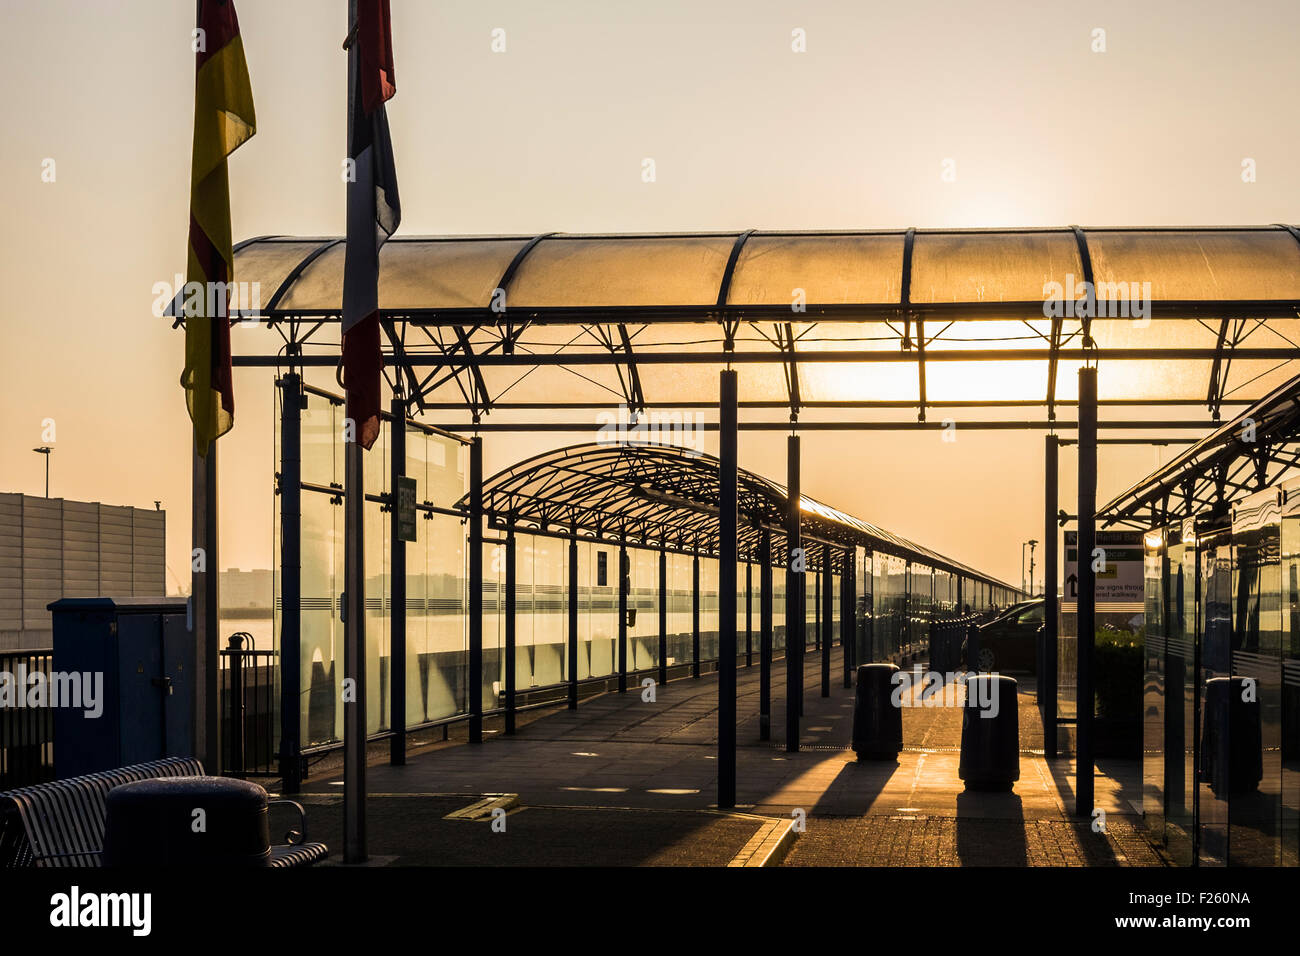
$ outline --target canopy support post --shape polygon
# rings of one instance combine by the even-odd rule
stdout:
[[[578,543],[575,531],[569,539],[568,548],[568,697],[568,709],[576,710],[578,706],[578,568]]]
[[[628,663],[627,659],[628,643],[628,607],[630,568],[626,544],[620,544],[618,555],[618,612],[619,616],[618,629],[618,692],[624,695],[627,691]]]
[[[843,687],[848,690],[853,686],[852,681],[855,663],[856,640],[856,583],[855,548],[851,545],[844,549],[841,582],[841,601],[840,622],[841,644],[843,656]]]
[[[401,538],[399,516],[399,479],[406,476],[406,406],[404,397],[394,395],[390,408],[391,416],[389,437],[390,467],[390,624],[389,697],[390,765],[398,766],[406,764],[406,742],[407,582],[406,542]]]
[[[1095,575],[1092,556],[1095,546],[1095,516],[1097,473],[1096,419],[1097,413],[1097,368],[1085,367],[1079,369],[1078,496],[1078,533],[1077,674],[1076,815],[1090,818],[1094,803],[1094,773],[1092,731],[1094,709],[1092,664],[1095,641]]]
[[[1045,437],[1045,452],[1044,577],[1044,619],[1042,665],[1037,681],[1041,696],[1040,708],[1043,724],[1045,757],[1052,760],[1058,756],[1058,726],[1057,722],[1059,683],[1058,660],[1058,603],[1057,596],[1059,531],[1058,526],[1058,470],[1059,444],[1057,436],[1050,434]]]
[[[829,544],[822,546],[823,561],[821,595],[822,602],[821,619],[821,697],[826,698],[830,697],[831,681],[831,659],[833,643],[832,631],[833,601],[832,549]]]
[[[302,403],[301,380],[296,373],[291,372],[281,377],[281,432],[278,488],[280,500],[280,579],[281,602],[279,662],[280,676],[280,742],[278,766],[283,793],[297,793],[301,787],[301,520],[301,419]]]
[[[800,717],[802,696],[802,665],[805,624],[803,602],[804,565],[805,559],[801,549],[800,510],[800,440],[798,435],[792,435],[787,438],[788,498],[786,537],[787,541],[786,568],[787,583],[786,592],[786,752],[797,752],[799,748]]]
[[[516,611],[517,605],[517,541],[513,524],[507,528],[504,550],[505,570],[505,607],[504,611],[505,663],[505,700],[504,735],[514,735],[516,731],[517,691],[516,687],[517,657]]]
[[[761,532],[760,547],[760,740],[767,741],[771,739],[771,674],[773,650],[773,575],[770,531],[765,528]]]
[[[737,373],[730,368],[720,372],[719,533],[718,550],[719,554],[718,733],[718,804],[720,808],[734,808],[736,801],[736,776],[737,590],[738,562]]]
[[[483,738],[483,534],[482,526],[483,512],[483,441],[481,436],[475,436],[470,446],[469,554],[469,627],[468,682],[467,688],[469,717],[468,726],[469,743],[480,744]]]
[[[668,595],[667,572],[667,547],[661,543],[658,558],[658,600],[657,604],[658,618],[658,676],[660,685],[666,685],[668,681],[667,646]]]
[[[692,677],[698,679],[701,675],[701,645],[700,622],[701,613],[700,572],[700,558],[698,552],[694,552],[693,556],[692,625]]]

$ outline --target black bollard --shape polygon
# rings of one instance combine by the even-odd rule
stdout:
[[[966,681],[966,700],[963,712],[959,777],[967,784],[965,789],[1010,792],[1019,776],[1019,755],[1017,693],[1017,682],[1012,678],[995,674],[968,674]]]
[[[885,760],[896,759],[903,746],[901,709],[893,704],[892,697],[895,686],[894,675],[901,672],[894,664],[876,663],[859,666],[857,670],[852,739],[852,746],[859,760],[874,759]]]

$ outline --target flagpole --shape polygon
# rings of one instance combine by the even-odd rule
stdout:
[[[344,674],[352,680],[351,693],[344,687],[344,864],[359,864],[367,861],[365,814],[366,786],[366,733],[367,727],[365,630],[364,517],[364,461],[359,432],[360,423],[353,421],[351,430],[344,433],[345,468],[344,519],[345,574],[344,595]],[[348,50],[348,152],[351,156],[354,108],[351,100],[356,94],[359,48],[353,29],[357,21],[357,0],[348,0],[348,27],[351,40]]]
[[[217,441],[210,442],[206,456],[199,456],[192,433],[190,450],[193,457],[192,486],[191,621],[196,653],[195,697],[192,729],[194,753],[209,774],[220,774],[219,719],[218,551]]]

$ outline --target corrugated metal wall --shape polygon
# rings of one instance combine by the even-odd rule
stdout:
[[[165,512],[93,503],[41,498],[9,493],[0,495],[0,649],[49,647],[51,642],[51,621],[47,605],[61,597],[126,596],[162,596],[165,592]]]

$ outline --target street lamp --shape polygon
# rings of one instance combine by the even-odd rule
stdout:
[[[1028,596],[1033,598],[1034,592],[1034,551],[1038,542],[1036,539],[1031,539],[1028,543],[1030,549],[1029,566],[1029,585]]]
[[[50,457],[53,449],[49,446],[41,446],[33,449],[34,452],[45,456],[45,497],[49,499],[49,469]]]

